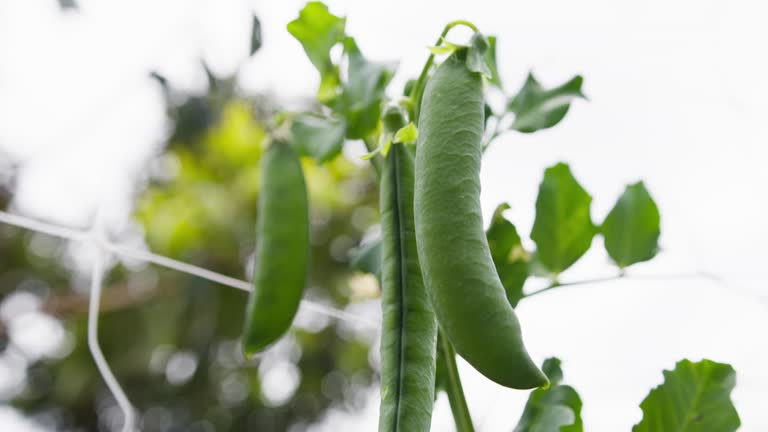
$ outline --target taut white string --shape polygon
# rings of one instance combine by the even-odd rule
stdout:
[[[88,317],[88,346],[98,370],[121,410],[124,418],[122,432],[135,432],[135,411],[130,401],[109,367],[101,349],[98,338],[98,326],[103,276],[104,258],[105,251],[102,246],[104,233],[98,212],[97,218],[91,234],[91,243],[97,248],[92,267]]]
[[[253,289],[250,282],[235,278],[147,251],[137,249],[111,242],[105,238],[99,238],[100,246],[104,249],[118,255],[148,262],[184,273],[193,275],[216,283],[249,292]],[[0,222],[24,228],[65,239],[77,241],[92,241],[91,237],[87,231],[74,229],[44,222],[22,216],[0,211]],[[378,323],[357,315],[319,303],[308,300],[302,300],[301,308],[341,320],[364,325],[376,329],[380,328]]]

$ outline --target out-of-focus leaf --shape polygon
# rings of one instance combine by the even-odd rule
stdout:
[[[568,111],[572,100],[576,98],[585,98],[581,89],[583,81],[582,76],[576,76],[561,86],[548,90],[543,88],[533,75],[529,74],[525,83],[516,96],[510,100],[507,107],[508,111],[515,114],[515,118],[511,128],[524,133],[530,133],[552,127],[562,120]]]
[[[338,101],[334,104],[333,108],[347,119],[347,137],[351,139],[359,139],[363,138],[377,127],[381,112],[385,89],[394,75],[394,66],[371,62],[365,59],[353,39],[348,37],[345,41],[345,51],[348,57],[348,80]]]
[[[294,144],[301,155],[311,157],[321,163],[330,160],[340,153],[344,139],[346,127],[345,122],[341,119],[333,117],[323,117],[311,114],[300,114],[295,117],[292,124],[291,129]]]
[[[287,29],[302,45],[308,57],[320,74],[321,80],[317,96],[322,103],[329,103],[335,99],[340,82],[338,67],[333,62],[330,56],[330,52],[333,47],[344,40],[346,19],[329,13],[327,6],[321,2],[314,1],[308,3],[300,12],[298,18],[288,24]]]
[[[222,167],[221,171],[230,174],[232,166],[241,167],[247,167],[256,163],[261,155],[263,141],[266,137],[266,132],[262,125],[254,118],[250,105],[244,101],[234,101],[227,104],[223,109],[218,123],[209,129],[205,138],[206,156],[210,161]]]
[[[252,55],[261,48],[262,44],[262,36],[260,20],[257,16],[253,16],[252,23],[251,36],[250,51],[250,55]]]
[[[730,394],[736,384],[736,373],[730,365],[707,360],[695,363],[688,360],[682,360],[676,364],[675,370],[663,371],[664,383],[653,389],[640,405],[643,412],[643,419],[633,428],[633,432],[734,432],[741,426],[739,416],[730,398]]]
[[[540,185],[536,205],[536,216],[530,237],[537,243],[537,258],[552,274],[557,275],[575,263],[589,248],[596,230],[591,220],[590,209],[592,198],[581,186],[573,176],[568,165],[563,163],[559,163],[545,170],[544,178]]]
[[[213,106],[208,98],[193,95],[176,108],[171,110],[171,114],[174,119],[174,130],[170,140],[175,143],[185,143],[194,142],[198,139],[214,124],[219,120],[220,112],[218,112],[218,107]]]
[[[486,63],[486,54],[490,46],[489,40],[479,32],[476,32],[471,39],[467,52],[466,63],[468,70],[479,73],[489,79],[492,79],[492,73],[489,67]]]
[[[502,89],[503,87],[499,74],[497,65],[496,56],[496,44],[497,38],[494,36],[488,36],[487,38],[489,45],[484,55],[485,63],[489,69],[490,73],[490,77],[488,81],[490,84]]]
[[[550,380],[550,387],[546,389],[540,388],[533,391],[530,395],[518,424],[513,432],[583,432],[581,413],[582,402],[579,395],[572,387],[560,384],[563,374],[560,365],[560,360],[556,358],[550,358],[544,361],[542,369]]]
[[[287,25],[288,30],[302,45],[309,59],[323,76],[334,68],[330,56],[330,51],[333,46],[344,39],[345,25],[346,19],[331,14],[326,5],[318,1],[308,3],[299,13],[299,17]]]
[[[407,80],[404,86],[403,95],[408,96],[410,95],[417,81],[417,80],[412,78],[408,80]]]
[[[623,268],[636,263],[649,260],[655,256],[658,250],[658,240],[660,233],[660,214],[657,206],[642,182],[639,182],[628,186],[602,224],[601,231],[605,239],[605,246],[610,256],[619,267]]]
[[[486,234],[494,264],[506,292],[507,298],[514,308],[523,296],[523,287],[528,275],[528,262],[530,255],[523,247],[521,240],[514,225],[503,216],[503,212],[510,208],[509,204],[503,202],[495,211]]]
[[[331,72],[321,76],[321,80],[316,97],[322,104],[331,104],[338,96],[341,83],[337,67],[335,65]]]
[[[363,272],[373,274],[380,280],[381,275],[382,247],[382,242],[380,238],[377,238],[362,245],[354,249],[350,253],[350,266],[354,269]]]
[[[77,10],[80,8],[79,7],[76,0],[58,0],[59,5],[61,10],[69,10],[67,9]]]

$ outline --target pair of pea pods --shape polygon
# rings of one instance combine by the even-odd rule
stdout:
[[[383,249],[382,276],[382,305],[383,309],[380,431],[429,431],[434,397],[435,367],[438,327],[462,357],[486,377],[507,388],[526,389],[546,385],[547,379],[530,358],[523,344],[519,322],[507,299],[492,260],[484,231],[480,203],[480,168],[484,122],[483,84],[481,75],[466,68],[464,50],[458,50],[440,65],[428,82],[423,94],[416,152],[403,145],[393,145],[386,157],[381,173],[380,202]],[[309,246],[306,190],[297,155],[290,146],[276,141],[268,150],[263,160],[254,290],[249,301],[245,327],[244,346],[246,356],[261,351],[279,338],[289,327],[298,307],[305,282]]]

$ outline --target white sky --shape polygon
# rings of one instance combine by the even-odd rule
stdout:
[[[594,197],[593,217],[600,222],[626,184],[643,178],[662,211],[664,254],[635,271],[650,274],[690,273],[701,269],[724,276],[727,287],[704,280],[631,281],[563,289],[530,300],[518,308],[530,350],[539,360],[554,354],[562,359],[567,382],[575,386],[584,400],[584,421],[590,432],[627,430],[640,419],[639,402],[677,360],[708,358],[733,364],[739,376],[734,396],[745,431],[767,431],[768,365],[768,289],[762,267],[768,259],[768,237],[765,160],[768,155],[768,63],[764,54],[768,31],[764,23],[768,5],[757,1],[662,1],[630,2],[549,0],[520,2],[464,1],[348,1],[329,1],[332,12],[348,16],[348,32],[356,37],[364,53],[373,60],[401,60],[396,84],[417,74],[433,41],[447,21],[462,17],[473,21],[487,34],[497,34],[501,77],[511,92],[517,89],[531,68],[545,85],[556,85],[577,73],[584,75],[589,102],[577,101],[563,123],[551,130],[532,135],[508,134],[495,143],[483,161],[483,206],[487,215],[501,201],[512,202],[510,216],[522,233],[530,233],[536,191],[544,168],[560,160],[570,163],[576,176]],[[165,131],[159,87],[145,76],[155,68],[185,88],[201,90],[206,85],[196,59],[202,54],[217,74],[233,73],[246,54],[251,11],[256,11],[263,23],[265,48],[240,69],[240,81],[245,89],[267,91],[289,99],[313,94],[318,77],[300,47],[284,29],[304,3],[299,1],[81,0],[82,12],[60,16],[54,0],[0,0],[0,150],[22,164],[18,183],[17,210],[66,224],[86,224],[96,204],[103,204],[113,225],[125,224],[136,173],[143,171],[148,156],[159,150]],[[461,364],[470,406],[481,431],[509,430],[519,415],[526,394],[499,388]],[[598,246],[565,277],[575,279],[608,274],[612,269]],[[368,408],[354,419],[337,413],[326,423],[328,431],[353,424],[370,429],[378,412],[375,391]],[[452,427],[445,399],[436,405],[435,430],[448,430]]]

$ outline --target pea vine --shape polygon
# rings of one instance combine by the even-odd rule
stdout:
[[[521,301],[570,286],[632,278],[659,279],[712,277],[704,273],[651,276],[633,275],[630,267],[653,259],[658,254],[661,222],[660,211],[642,180],[627,186],[606,217],[597,223],[591,216],[592,195],[577,181],[569,165],[560,162],[544,170],[535,205],[535,219],[529,237],[536,248],[530,248],[507,215],[510,206],[504,202],[496,208],[482,241],[467,243],[468,250],[479,244],[490,252],[492,274],[472,275],[472,280],[499,286],[500,301],[493,300],[494,316],[508,316],[497,328],[486,328],[470,313],[460,318],[467,328],[456,325],[457,291],[484,288],[461,285],[462,277],[482,266],[482,258],[469,253],[470,266],[456,258],[445,240],[435,237],[436,225],[451,231],[447,214],[453,204],[461,214],[465,201],[446,202],[454,191],[432,178],[442,174],[426,165],[448,161],[457,154],[471,161],[507,132],[530,134],[556,126],[564,119],[575,101],[585,100],[581,75],[549,89],[531,73],[516,94],[509,94],[498,71],[496,37],[485,37],[474,24],[461,19],[447,24],[432,48],[419,75],[397,91],[403,96],[391,100],[386,94],[395,73],[394,65],[369,61],[345,28],[346,19],[335,15],[322,2],[309,2],[287,29],[300,43],[320,77],[314,110],[279,114],[273,123],[289,131],[289,140],[300,155],[322,164],[337,158],[346,142],[361,141],[368,150],[367,158],[381,181],[382,235],[357,247],[350,258],[351,267],[377,276],[383,289],[382,380],[381,430],[428,430],[434,391],[447,393],[458,432],[474,431],[456,363],[457,352],[486,377],[508,387],[533,390],[514,431],[582,431],[581,400],[576,390],[564,383],[560,360],[553,357],[525,372],[527,357],[513,309]],[[644,415],[633,431],[735,431],[741,423],[729,397],[736,377],[730,365],[707,360],[696,362],[681,359],[640,405]],[[564,280],[562,276],[591,249],[597,236],[617,269],[617,275],[577,281]],[[471,336],[509,332],[509,343],[480,349]],[[466,45],[447,41],[450,31],[461,25],[475,32]],[[442,175],[461,177],[461,186],[477,182],[477,172],[454,172]],[[526,291],[527,281],[546,281],[543,289]],[[460,139],[446,159],[441,146],[448,146]],[[332,58],[331,49],[341,46],[341,59]],[[494,106],[490,100],[505,100],[504,106]],[[498,355],[509,361],[499,368]],[[455,122],[464,122],[455,131],[449,129]],[[465,306],[471,309],[476,303],[474,299]],[[481,297],[496,298],[484,291]],[[472,236],[462,231],[461,239]]]

